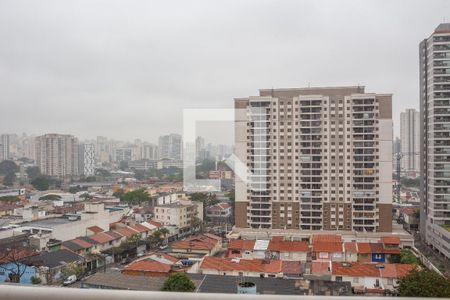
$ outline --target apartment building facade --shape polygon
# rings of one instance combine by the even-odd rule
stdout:
[[[406,112],[401,112],[400,117],[400,140],[402,152],[401,166],[401,170],[407,174],[405,175],[414,175],[419,172],[420,168],[420,123],[420,113],[414,109],[406,109]]]
[[[79,156],[78,151],[78,139],[72,135],[50,134],[36,137],[35,144],[36,165],[40,167],[42,174],[58,177],[71,176],[79,174],[78,163]]]
[[[425,241],[450,259],[450,124],[450,23],[439,24],[431,36],[420,43],[420,114],[422,127],[421,132],[421,206],[420,231]]]
[[[182,160],[182,150],[183,146],[182,139],[181,135],[177,134],[169,134],[171,135],[160,136],[158,142],[159,159],[163,159]]]
[[[79,147],[79,171],[80,175],[89,176],[94,176],[95,174],[95,167],[96,157],[95,144],[91,144],[85,143],[87,144],[80,144]]]
[[[276,89],[261,89],[259,95],[235,99],[235,155],[248,167],[247,178],[235,177],[236,193],[235,218],[236,226],[246,228],[320,230],[377,231],[388,232],[392,230],[392,95],[386,94],[364,93],[364,86],[350,87]]]

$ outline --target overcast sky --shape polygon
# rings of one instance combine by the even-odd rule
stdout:
[[[235,97],[256,95],[259,88],[343,85],[365,85],[368,92],[394,93],[393,113],[397,133],[400,110],[411,107],[418,109],[418,44],[423,38],[428,37],[439,23],[450,20],[450,1],[377,0],[373,1],[261,1],[211,1],[91,1],[41,1],[0,0],[0,132],[40,134],[51,132],[74,134],[81,138],[94,138],[98,135],[127,140],[138,138],[156,142],[158,135],[182,131],[182,112],[184,108],[231,108]],[[218,143],[227,136],[225,126],[217,127],[210,126],[208,140]],[[234,130],[230,122],[228,133]]]

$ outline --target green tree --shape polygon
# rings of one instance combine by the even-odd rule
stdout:
[[[41,173],[40,168],[36,166],[31,166],[33,167],[28,167],[26,170],[27,175],[30,181],[31,181],[40,176],[41,176]]]
[[[62,268],[61,272],[63,276],[63,278],[67,278],[72,275],[76,275],[78,279],[79,278],[80,278],[83,273],[84,270],[82,265],[72,262],[73,263],[69,263]]]
[[[69,188],[69,193],[74,194],[75,194],[80,191],[81,191],[81,188],[78,186],[73,186]]]
[[[420,271],[416,269],[400,280],[398,291],[401,297],[435,297],[450,298],[450,281],[436,273],[426,269]]]
[[[80,195],[80,199],[81,197],[84,201],[93,199],[93,195],[92,197],[89,193],[85,192],[87,193],[82,193],[84,194]]]
[[[32,276],[31,279],[32,284],[36,285],[37,284],[41,284],[41,282],[42,282],[40,278],[36,276]]]
[[[400,254],[400,263],[403,264],[419,264],[419,262],[417,258],[410,250],[404,249],[403,249]]]
[[[19,171],[19,168],[15,162],[11,160],[5,160],[1,162],[0,163],[0,175],[2,175],[6,176],[6,175],[15,173]]]
[[[13,186],[15,181],[16,181],[16,177],[15,173],[10,173],[5,176],[3,180],[3,184],[7,186]]]
[[[150,197],[148,193],[145,189],[141,188],[133,191],[128,192],[122,195],[122,197],[120,199],[125,202],[131,204],[139,204],[139,205],[143,202],[147,201],[151,198]]]
[[[184,273],[172,273],[166,280],[163,285],[162,289],[163,291],[182,292],[194,292],[196,288],[196,287],[193,281]]]
[[[39,190],[40,191],[44,191],[49,189],[51,180],[50,179],[48,176],[41,175],[32,180],[31,183],[35,189]]]
[[[228,197],[230,201],[231,202],[235,202],[235,191],[233,190],[229,192],[226,194],[226,197]]]

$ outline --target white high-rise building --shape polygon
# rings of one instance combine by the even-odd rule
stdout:
[[[163,159],[182,160],[182,150],[183,146],[182,139],[181,135],[177,134],[169,134],[171,135],[160,136],[159,139],[158,147],[159,153],[159,159]]]
[[[80,175],[89,176],[94,176],[95,174],[95,164],[96,160],[95,145],[93,144],[80,144],[79,147],[79,171]]]
[[[337,230],[368,232],[392,232],[392,95],[386,94],[366,93],[361,86],[350,87],[299,88],[285,89],[268,89],[260,90],[259,96],[235,99],[235,154],[243,164],[248,167],[247,178],[236,177],[235,226],[268,229]]]
[[[79,174],[78,169],[78,142],[77,138],[71,135],[51,134],[48,134],[36,137],[35,146],[36,163],[40,168],[42,174],[58,177],[70,176]]]
[[[158,158],[158,149],[157,145],[149,143],[142,143],[144,144],[140,145],[141,155],[140,159],[153,160],[157,160]]]
[[[420,92],[421,136],[421,201],[420,232],[426,243],[450,259],[450,22],[438,26],[431,35],[420,43]]]
[[[401,170],[407,174],[405,175],[414,175],[419,172],[420,168],[420,113],[414,109],[406,109],[406,112],[401,112],[400,117],[400,137],[402,157],[401,162]]]

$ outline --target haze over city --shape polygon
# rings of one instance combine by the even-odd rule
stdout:
[[[254,94],[260,88],[308,86],[365,85],[369,91],[389,92],[394,94],[393,110],[395,131],[398,136],[398,114],[406,107],[418,107],[418,52],[417,41],[428,35],[438,22],[442,22],[450,8],[450,1],[428,1],[425,9],[422,1],[259,1],[175,1],[155,2],[129,1],[125,7],[121,1],[82,1],[72,2],[50,1],[1,1],[0,6],[0,36],[2,43],[0,50],[0,107],[14,113],[3,114],[0,120],[1,132],[41,134],[46,132],[69,133],[84,138],[94,138],[99,135],[126,140],[138,138],[155,142],[158,135],[181,131],[182,110],[186,108],[231,108],[235,97]],[[232,142],[232,125],[226,133],[227,140]],[[212,132],[209,137],[213,142],[222,143]]]

